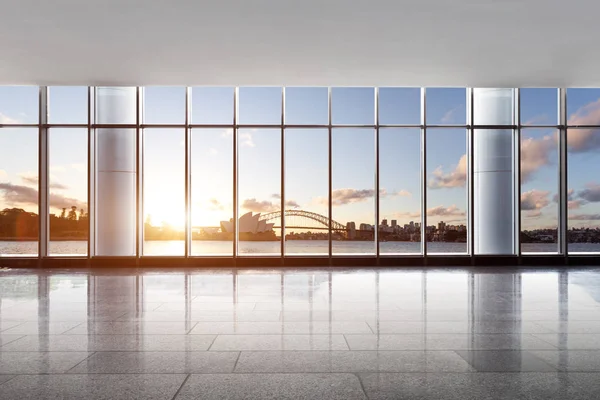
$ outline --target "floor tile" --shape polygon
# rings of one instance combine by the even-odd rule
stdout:
[[[215,339],[216,335],[88,335],[51,335],[47,336],[26,336],[2,347],[2,352],[19,351],[204,351],[208,349]]]
[[[388,334],[431,334],[444,333],[448,334],[467,333],[483,334],[510,333],[516,334],[525,333],[550,333],[554,331],[531,322],[517,322],[507,321],[503,322],[495,321],[472,322],[468,321],[429,321],[425,322],[409,321],[380,321],[375,323],[369,321],[369,324],[375,333]]]
[[[275,399],[279,400],[292,399],[335,399],[346,400],[366,398],[357,377],[351,374],[237,374],[231,375],[208,374],[204,375],[192,375],[187,381],[177,396],[177,400],[208,399]]]
[[[0,374],[32,374],[55,373],[62,373],[66,372],[82,361],[89,357],[93,353],[81,352],[0,352]]]
[[[241,335],[219,335],[215,340],[210,349],[212,351],[253,351],[276,350],[296,351],[299,350],[349,350],[343,335]],[[197,335],[188,335],[192,337]]]
[[[235,372],[262,372],[267,373],[284,372],[288,373],[299,372],[360,372],[371,371],[404,372],[447,371],[460,372],[469,372],[473,369],[454,352],[446,351],[425,352],[421,351],[340,351],[324,352],[320,351],[306,352],[299,351],[291,352],[284,352],[270,351],[268,352],[242,352],[237,364]]]
[[[168,374],[170,375],[64,375],[18,376],[0,387],[0,398],[7,400],[15,399],[24,400],[78,400],[82,399],[91,400],[171,400],[185,379],[186,375]]]
[[[429,334],[425,335],[407,334],[384,334],[380,335],[345,335],[351,350],[495,350],[512,349],[516,350],[525,349],[557,349],[551,344],[527,334],[520,335],[506,334]]]
[[[10,329],[3,331],[3,333],[9,334],[32,335],[43,335],[62,334],[81,324],[83,322],[25,322]]]
[[[14,375],[0,375],[0,385],[6,382],[15,377]]]
[[[1,320],[0,321],[0,332],[2,332],[8,329],[13,328],[23,323],[23,321],[22,321]]]
[[[314,322],[217,322],[213,323],[207,322],[200,322],[192,329],[191,334],[342,334],[346,333],[351,334],[373,334],[366,322],[332,322],[316,321]]]
[[[573,400],[576,398],[568,397],[567,381],[565,375],[554,373],[486,373],[466,374],[444,373],[411,374],[403,373],[373,373],[369,374],[358,374],[369,399],[376,400],[382,399],[407,400],[513,400]]]
[[[152,311],[144,313],[129,313],[119,318],[119,321],[144,321],[148,322],[175,321],[212,321],[216,322],[225,321],[256,322],[276,322],[280,321],[280,311],[259,311],[239,310],[235,311],[227,310],[196,310],[188,313],[184,311]]]
[[[19,339],[24,337],[24,335],[4,334],[0,334],[0,347],[2,347],[6,345]]]
[[[534,334],[534,336],[549,343],[559,349],[578,350],[600,350],[600,334],[582,334],[566,333],[564,334]]]
[[[552,331],[547,333],[558,333],[581,334],[598,334],[600,337],[600,321],[578,321],[539,321],[536,323]],[[542,331],[537,333],[543,333]]]
[[[459,350],[455,351],[476,370],[480,372],[555,372],[558,370],[527,351],[515,350],[482,350],[473,351]]]
[[[82,324],[64,333],[69,334],[88,334],[92,335],[111,334],[131,334],[135,335],[158,334],[169,334],[180,335],[187,334],[195,325],[196,321],[186,322],[147,322],[125,321],[119,321],[115,322],[96,322],[88,324]]]
[[[567,350],[558,350],[554,351],[531,351],[531,353],[540,359],[557,368],[561,371],[570,372],[600,372],[600,351],[586,350],[587,351]]]
[[[72,370],[70,373],[93,374],[101,373],[106,374],[146,373],[150,374],[155,373],[228,373],[232,372],[239,353],[235,352],[98,352]]]

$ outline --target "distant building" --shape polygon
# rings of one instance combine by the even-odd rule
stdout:
[[[253,212],[249,212],[239,217],[238,222],[238,229],[239,233],[257,233],[268,232],[273,230],[274,223],[268,223],[265,221],[259,221],[260,213],[253,215]],[[221,221],[220,224],[222,232],[234,232],[233,223],[233,218],[228,221]]]
[[[356,226],[355,222],[349,222],[346,224],[347,232],[347,238],[350,239],[355,239],[356,237]]]
[[[397,220],[391,220],[391,225],[392,227],[396,227],[397,225]]]

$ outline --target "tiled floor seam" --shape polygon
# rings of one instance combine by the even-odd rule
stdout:
[[[23,335],[19,337],[9,341],[5,342],[3,342],[0,346],[0,354],[2,351],[2,347],[6,345],[14,342],[18,340],[20,340],[29,335]]]
[[[60,333],[59,335],[69,334],[68,333],[68,332],[84,324],[90,323],[88,322],[82,322],[70,328],[65,331]]]
[[[79,362],[75,365],[67,370],[62,373],[64,374],[68,374],[68,372],[72,370],[84,362],[88,360],[98,352],[92,352],[90,355],[81,361]]]
[[[217,333],[213,339],[211,343],[207,349],[206,351],[210,351],[216,340],[219,336]]]
[[[367,393],[361,378],[359,374],[360,373],[353,373],[353,375],[357,378],[362,391],[365,397],[365,399],[369,400],[369,397]]]
[[[20,375],[16,374],[9,379],[8,380],[1,383],[0,382],[0,386],[1,386],[9,382],[14,379],[18,376]]]
[[[180,392],[188,380],[191,376],[191,374],[187,374],[187,375],[178,389],[174,395],[171,400],[175,400],[178,396]]]
[[[186,335],[190,335],[193,330],[199,323],[199,321],[196,321],[193,325],[185,334]]]
[[[549,341],[544,339],[540,337],[536,334],[528,334],[531,336],[538,340],[539,340],[550,345],[556,349],[557,350],[561,350],[561,348],[555,345]],[[530,350],[529,348],[528,350]]]
[[[236,367],[237,369],[238,362],[241,356],[242,352],[243,351],[239,351],[231,373],[235,373]]]

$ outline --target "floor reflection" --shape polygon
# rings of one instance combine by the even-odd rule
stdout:
[[[254,270],[143,271],[111,270],[66,273],[58,271],[4,271],[0,277],[0,376],[27,374],[150,374],[255,373],[369,373],[386,374],[410,372],[432,373],[521,372],[555,373],[600,371],[600,272],[594,271],[543,270],[527,272],[440,270],[287,270],[258,269]],[[9,384],[0,379],[0,394]]]

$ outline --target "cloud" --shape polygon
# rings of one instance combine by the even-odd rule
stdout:
[[[454,114],[455,116],[456,112],[462,107],[459,105],[453,108],[448,111],[442,116],[441,121],[443,124],[447,124],[451,123],[454,119]]]
[[[530,190],[521,194],[521,209],[525,211],[532,211],[539,210],[545,207],[550,203],[549,197],[550,191],[543,191],[535,189]]]
[[[568,143],[569,151],[576,153],[594,150],[600,148],[600,132],[598,129],[590,128],[585,128],[583,129],[570,129],[568,132]],[[580,108],[568,118],[568,125],[600,125],[600,99],[599,99]]]
[[[594,183],[590,183],[586,185],[586,189],[581,190],[577,193],[577,197],[587,202],[600,202],[600,184]]]
[[[281,199],[281,198],[280,194],[276,193],[275,193],[270,197],[277,199]]]
[[[87,165],[83,163],[72,163],[74,164],[70,164],[70,167],[75,170],[79,172],[83,172],[87,173]]]
[[[28,173],[29,174],[24,174],[20,175],[21,180],[26,184],[36,186],[38,186],[39,179],[37,175],[35,175]],[[64,190],[68,189],[68,186],[62,184],[57,182],[53,182],[49,184],[49,188],[51,189]]]
[[[8,175],[6,171],[2,169],[0,169],[0,179],[3,179],[8,177]]]
[[[267,200],[263,201],[259,201],[254,198],[250,198],[252,199],[247,199],[242,202],[242,208],[254,212],[260,212],[264,213],[280,211],[281,202],[272,202]],[[300,206],[295,200],[289,200],[285,202],[286,208],[300,208]]]
[[[10,117],[2,113],[0,113],[0,124],[20,124],[21,122],[20,120],[13,118]]]
[[[570,215],[568,220],[592,221],[590,220],[600,220],[600,214],[578,214],[574,215]]]
[[[541,114],[535,116],[524,122],[523,121],[523,125],[538,125],[547,124],[550,120],[548,115],[546,114]]]
[[[332,205],[337,205],[337,206],[362,202],[366,201],[375,196],[375,189],[359,189],[345,188],[343,189],[334,189],[332,192]],[[385,188],[381,188],[379,192],[380,199],[381,198],[400,196],[404,197],[413,196],[410,192],[405,190],[401,190],[394,192],[388,192]],[[325,197],[319,197],[314,200],[318,204],[327,205],[329,200]]]
[[[222,133],[221,132],[221,137],[226,138],[231,137],[233,133],[233,130],[231,129],[224,129]]]
[[[38,190],[27,186],[18,185],[14,185],[10,183],[0,183],[1,196],[4,203],[15,206],[23,204],[36,205],[38,204]],[[66,197],[62,195],[54,193],[50,193],[48,199],[50,208],[69,208],[75,205],[78,209],[87,207],[86,203],[76,199]]]
[[[530,210],[525,213],[525,217],[528,218],[537,218],[541,216],[542,214],[543,213],[539,210]]]
[[[213,211],[219,210],[223,210],[224,208],[224,207],[216,198],[212,198],[210,199],[209,200],[209,209]]]
[[[285,204],[286,208],[300,208],[300,206],[297,202],[293,200],[288,200],[290,201],[286,201]]]
[[[456,205],[452,205],[448,207],[438,206],[427,209],[427,217],[440,216],[465,216],[466,214],[465,212],[460,210]],[[410,215],[416,217],[417,213]],[[417,214],[420,216],[420,213]]]
[[[522,181],[525,182],[540,168],[550,163],[549,155],[556,149],[557,143],[557,134],[555,133],[552,135],[546,135],[539,139],[530,138],[521,140],[521,173]]]
[[[399,190],[401,191],[395,192],[395,196],[396,195],[404,197],[408,197],[412,196],[412,193],[408,191],[404,190]]]
[[[249,132],[238,133],[238,139],[239,143],[243,146],[251,147],[255,147],[255,143],[253,142],[253,138],[251,133]]]
[[[432,189],[462,187],[464,187],[466,183],[467,169],[467,157],[466,154],[461,156],[454,170],[445,174],[441,166],[436,168],[432,173],[433,177],[428,181],[428,187]]]

